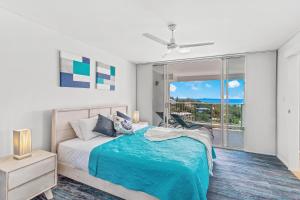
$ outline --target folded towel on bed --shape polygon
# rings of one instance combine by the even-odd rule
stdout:
[[[213,156],[212,149],[212,142],[210,137],[206,130],[198,130],[178,129],[172,128],[154,127],[156,128],[149,129],[144,133],[145,138],[151,141],[162,141],[176,138],[181,137],[188,137],[196,140],[204,144],[206,148],[207,158],[208,160],[209,172],[212,176],[213,174],[212,170],[213,168],[213,159],[212,154]]]

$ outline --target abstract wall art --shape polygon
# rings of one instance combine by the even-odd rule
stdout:
[[[115,87],[116,67],[110,65],[104,64],[100,62],[96,62],[96,89],[102,90],[115,91]]]
[[[65,52],[60,51],[60,87],[64,87],[83,88],[90,88],[91,79],[90,68],[90,59],[86,57],[78,56]]]

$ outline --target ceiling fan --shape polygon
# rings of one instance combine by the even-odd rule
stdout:
[[[174,36],[174,32],[176,28],[176,24],[169,24],[168,27],[171,32],[172,32],[171,35],[170,41],[168,42],[153,35],[149,33],[144,33],[143,36],[154,41],[166,46],[167,48],[167,52],[162,56],[164,57],[166,56],[174,50],[176,49],[181,53],[189,53],[190,51],[190,49],[188,48],[195,47],[210,45],[212,45],[215,43],[213,42],[194,43],[188,44],[181,44],[183,45],[176,44]]]

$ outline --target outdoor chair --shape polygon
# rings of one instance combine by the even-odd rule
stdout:
[[[158,126],[159,126],[159,127],[164,125],[164,116],[163,112],[156,112],[156,113],[161,119],[161,121]],[[171,119],[169,119],[169,127],[173,127],[175,128],[180,125],[175,121]]]
[[[193,130],[198,129],[204,128],[209,129],[207,130],[211,133],[210,134],[212,141],[214,137],[212,127],[208,125],[195,124],[195,123],[188,122],[184,120],[177,114],[171,114],[172,117],[182,128],[187,129]]]

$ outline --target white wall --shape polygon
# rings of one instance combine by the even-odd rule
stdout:
[[[299,116],[300,112],[299,113],[300,77],[300,33],[298,33],[290,40],[279,49],[278,54],[278,87],[277,106],[278,110],[277,121],[277,143],[278,149],[277,156],[292,170],[296,170],[300,168],[299,163],[300,138],[299,133],[299,120],[300,120]],[[289,109],[291,112],[287,113]]]
[[[152,124],[152,115],[153,109],[152,105],[153,99],[153,75],[152,64],[147,64],[149,65],[138,65],[137,68],[137,108],[140,112],[140,120],[142,121],[146,121]]]
[[[245,127],[245,138],[244,136],[245,151],[258,153],[275,155],[276,149],[275,140],[276,142],[276,52],[267,52],[263,53],[254,53],[246,55],[245,84],[245,111],[244,115]]]
[[[0,53],[1,57],[0,88],[0,156],[11,153],[12,147],[11,141],[13,129],[24,128],[28,128],[32,129],[33,147],[36,148],[49,149],[50,145],[51,114],[50,109],[66,107],[122,103],[129,105],[129,111],[135,109],[136,105],[136,66],[120,58],[107,53],[70,38],[63,36],[58,33],[7,11],[0,9],[0,22],[1,26],[0,37]],[[95,68],[94,63],[96,59],[102,62],[117,66],[116,87],[116,92],[97,91],[92,83],[91,89],[66,88],[60,88],[58,85],[59,81],[58,50],[62,50],[85,56],[92,58],[91,73],[94,78]]]

